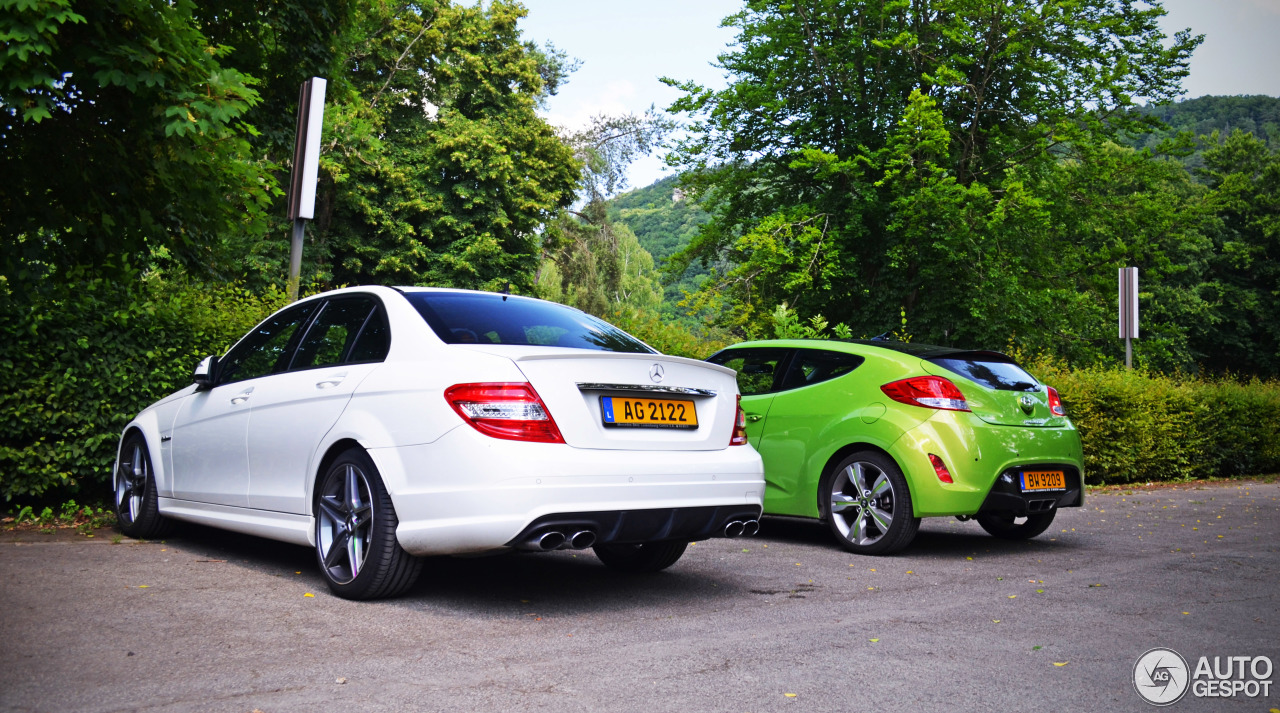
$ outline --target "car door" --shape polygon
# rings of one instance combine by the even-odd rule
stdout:
[[[785,369],[791,350],[786,348],[768,347],[729,349],[712,356],[708,361],[734,369],[737,373],[737,383],[741,399],[741,405],[746,415],[748,440],[751,445],[758,446],[777,386]]]
[[[173,471],[173,496],[178,499],[243,507],[248,506],[249,476],[247,445],[248,427],[256,393],[264,377],[287,368],[295,335],[314,312],[315,303],[305,303],[271,316],[245,336],[216,365],[214,387],[195,392],[185,400],[175,420],[170,447]]]
[[[826,438],[835,426],[866,404],[854,403],[856,389],[834,381],[854,371],[865,360],[857,355],[828,349],[797,349],[788,364],[772,398],[767,421],[758,442],[753,442],[764,461],[766,480],[765,513],[814,516],[816,506],[814,474],[819,474],[831,447]]]
[[[335,424],[361,381],[384,360],[389,347],[390,336],[384,307],[370,294],[328,299],[300,338],[288,370],[264,380],[254,393],[254,409],[250,418],[248,434],[249,506],[258,509],[301,514],[306,514],[310,496],[304,487],[319,443]]]

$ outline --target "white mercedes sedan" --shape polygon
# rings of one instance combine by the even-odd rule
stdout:
[[[413,584],[423,565],[419,556],[590,547],[607,567],[647,573],[672,566],[692,539],[755,534],[765,486],[761,458],[747,442],[734,371],[705,362],[663,355],[608,323],[569,307],[519,296],[449,289],[356,287],[320,294],[292,304],[258,324],[223,356],[205,358],[195,370],[193,384],[147,407],[123,431],[112,479],[120,527],[130,537],[157,538],[179,519],[313,547],[332,592],[344,598],[367,599],[400,595]]]

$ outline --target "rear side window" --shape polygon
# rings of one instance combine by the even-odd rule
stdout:
[[[330,300],[312,322],[299,345],[290,368],[296,370],[341,364],[377,305],[373,299],[357,297]]]
[[[930,362],[956,373],[977,383],[992,389],[1014,391],[1037,391],[1040,387],[1039,382],[1010,358],[996,353],[981,353],[969,354],[962,353],[929,359]]]
[[[728,367],[736,371],[739,392],[745,396],[767,393],[776,390],[780,381],[779,376],[790,350],[773,348],[728,349],[714,355],[706,361]]]
[[[552,346],[616,352],[656,353],[634,337],[604,321],[569,307],[539,300],[488,293],[444,292],[409,292],[405,296],[442,341],[451,344],[492,344]]]
[[[851,372],[864,362],[863,357],[848,353],[815,349],[798,349],[783,381],[782,390],[798,388],[837,378]]]
[[[379,362],[386,358],[390,345],[390,331],[384,309],[379,305],[366,321],[347,358],[345,363],[356,363]]]

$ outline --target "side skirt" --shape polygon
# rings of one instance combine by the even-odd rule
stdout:
[[[157,501],[162,515],[176,519],[304,546],[314,546],[314,522],[311,516],[204,503],[161,497]]]

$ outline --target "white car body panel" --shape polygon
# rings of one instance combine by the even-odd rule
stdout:
[[[247,507],[307,515],[311,498],[307,487],[308,475],[319,464],[313,460],[316,447],[340,418],[360,383],[382,364],[367,363],[288,372],[257,380],[261,383],[253,394],[254,407],[247,426],[249,489]]]
[[[391,332],[390,348],[382,363],[339,365],[270,375],[200,390],[190,386],[146,408],[124,430],[142,432],[151,451],[162,515],[298,544],[315,544],[314,489],[326,455],[358,444],[372,458],[397,511],[399,544],[412,554],[460,554],[504,548],[533,519],[553,513],[761,505],[764,487],[762,462],[751,446],[728,446],[736,413],[737,386],[731,370],[704,362],[655,354],[628,354],[556,347],[445,344],[397,289],[361,286],[318,295],[313,300],[351,293],[375,295],[384,306]],[[465,422],[444,398],[445,389],[464,382],[527,382],[533,385],[564,436],[566,444],[511,441],[486,436]],[[578,383],[653,385],[648,372],[655,363],[663,366],[662,384],[714,391],[715,396],[697,396],[698,430],[605,428],[600,420],[599,391],[581,390]]]
[[[248,507],[249,478],[247,446],[246,442],[256,380],[223,385],[206,391],[197,392],[184,399],[175,420],[169,445],[171,452],[173,496],[180,499],[242,507]]]

